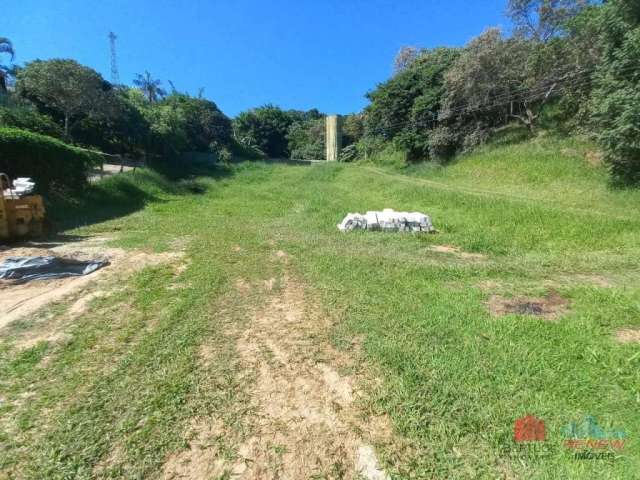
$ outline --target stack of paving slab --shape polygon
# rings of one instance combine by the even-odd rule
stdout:
[[[341,231],[365,230],[376,231],[401,232],[420,232],[429,233],[436,232],[429,216],[419,212],[397,212],[392,209],[385,209],[382,211],[368,211],[364,215],[357,213],[349,213],[337,227]]]

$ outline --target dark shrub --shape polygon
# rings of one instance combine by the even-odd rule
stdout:
[[[12,127],[27,130],[57,138],[63,138],[63,133],[62,128],[48,116],[40,113],[36,109],[26,106],[16,106],[14,107],[0,107],[0,127]]]
[[[90,166],[99,164],[102,160],[100,154],[70,146],[59,140],[39,134],[13,128],[0,128],[0,172],[7,173],[11,178],[22,177],[31,177],[36,181],[38,192],[47,194],[64,190],[80,190],[87,184],[87,173]]]

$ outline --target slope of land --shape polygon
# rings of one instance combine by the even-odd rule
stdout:
[[[640,468],[638,403],[640,330],[640,192],[609,189],[605,173],[581,142],[540,138],[517,146],[493,146],[444,168],[425,166],[400,171],[365,165],[314,165],[240,164],[225,174],[171,184],[151,173],[139,172],[105,180],[94,205],[77,206],[68,225],[91,224],[66,233],[110,238],[109,246],[140,252],[181,252],[174,262],[149,265],[117,280],[59,298],[41,310],[10,323],[0,331],[0,474],[12,478],[590,478],[631,478]],[[429,212],[440,233],[427,236],[367,233],[342,234],[335,228],[345,213],[385,208]],[[603,431],[624,432],[624,445],[602,460],[577,460],[562,427],[594,416]],[[545,421],[545,441],[526,445],[514,442],[514,421],[530,413]],[[115,200],[107,211],[94,207],[104,198]],[[49,336],[41,334],[49,324],[56,325]]]

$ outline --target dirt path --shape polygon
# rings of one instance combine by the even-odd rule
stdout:
[[[385,417],[367,418],[357,406],[359,377],[343,373],[354,370],[353,359],[331,347],[326,336],[330,325],[309,298],[302,285],[288,271],[267,298],[266,303],[253,314],[247,327],[238,337],[237,350],[242,362],[251,402],[246,428],[247,434],[238,439],[236,452],[232,459],[223,459],[212,440],[224,434],[225,426],[211,419],[195,426],[195,441],[191,443],[190,449],[170,458],[165,467],[164,478],[190,478],[295,479],[320,478],[385,480],[390,477],[382,470],[373,445],[389,441],[391,429]],[[265,281],[263,288],[270,290],[274,285],[274,281]],[[240,288],[247,288],[246,282],[239,282]],[[286,262],[286,257],[282,254],[280,260]]]

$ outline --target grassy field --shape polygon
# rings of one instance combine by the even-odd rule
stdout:
[[[59,302],[43,314],[16,322],[0,332],[0,478],[154,478],[165,474],[168,457],[189,447],[193,418],[217,418],[227,434],[215,436],[215,455],[233,460],[252,423],[252,382],[237,347],[252,311],[264,303],[269,291],[237,287],[274,279],[281,289],[288,275],[297,277],[318,315],[331,320],[325,338],[363,371],[358,410],[389,418],[394,439],[374,445],[386,471],[394,478],[636,478],[640,468],[640,345],[615,340],[619,329],[640,329],[640,192],[609,189],[603,167],[589,164],[589,146],[577,141],[539,138],[519,145],[490,147],[447,167],[417,166],[402,171],[371,165],[332,165],[302,166],[244,163],[216,175],[170,183],[158,175],[143,171],[105,180],[88,205],[78,204],[64,213],[70,235],[110,235],[112,246],[156,252],[184,250],[184,269],[169,265],[150,266],[114,286],[113,293],[93,300],[88,311],[64,324],[64,336],[24,348],[22,339],[54,315],[64,319],[74,299]],[[345,213],[386,208],[430,213],[439,233],[432,235],[341,233],[335,227]],[[593,416],[604,430],[624,431],[624,446],[603,459],[576,459],[561,427]],[[493,300],[562,297],[564,310],[551,319],[525,314],[491,315],[487,304]],[[514,420],[530,413],[545,421],[546,441],[526,444],[514,442]],[[315,478],[350,478],[342,469],[319,470]],[[286,455],[285,449],[274,445],[274,455]],[[234,478],[226,470],[219,477]]]

